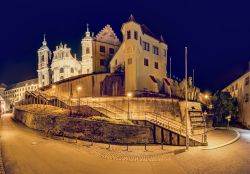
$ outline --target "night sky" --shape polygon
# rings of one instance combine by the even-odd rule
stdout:
[[[37,49],[42,45],[43,35],[46,32],[48,45],[52,51],[61,42],[66,43],[79,58],[81,54],[80,49],[81,48],[80,41],[86,29],[86,23],[89,23],[91,31],[98,32],[107,24],[109,23],[121,40],[122,40],[120,29],[123,22],[126,22],[132,12],[137,22],[147,25],[152,31],[157,36],[163,35],[169,47],[168,57],[172,57],[173,70],[172,74],[182,79],[184,75],[184,47],[188,45],[189,71],[191,76],[193,67],[196,73],[195,78],[195,84],[204,90],[208,90],[212,91],[220,89],[239,76],[247,69],[250,55],[250,2],[242,3],[231,3],[227,0],[193,1],[164,0],[160,1],[156,0],[118,0],[114,1],[102,0],[97,1],[93,0],[66,1],[48,0],[26,0],[22,1],[18,0],[14,1],[9,0],[0,2],[0,48],[1,52],[0,57],[0,82],[9,84],[37,77]]]

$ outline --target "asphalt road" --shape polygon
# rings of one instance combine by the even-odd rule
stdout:
[[[190,148],[189,152],[177,153],[173,153],[165,160],[154,162],[136,162],[112,160],[106,159],[99,156],[94,152],[94,148],[79,148],[78,146],[56,140],[45,138],[43,134],[28,128],[18,123],[14,122],[11,118],[11,114],[4,114],[1,119],[1,138],[3,158],[6,172],[8,174],[16,173],[17,174],[66,174],[97,174],[101,173],[118,174],[139,174],[141,173],[146,174],[175,173],[173,174],[184,173],[242,173],[240,174],[250,173],[250,130],[240,130],[241,134],[241,139],[235,143],[219,149],[206,151],[195,148]]]

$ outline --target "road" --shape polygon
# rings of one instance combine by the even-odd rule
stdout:
[[[131,173],[139,174],[141,173],[146,174],[175,173],[173,174],[184,173],[250,173],[250,130],[240,130],[241,134],[241,139],[235,143],[219,149],[207,151],[201,150],[197,148],[190,148],[189,152],[177,153],[173,153],[168,156],[166,160],[151,162],[122,161],[106,159],[97,154],[95,147],[87,148],[83,148],[64,141],[56,140],[45,138],[43,134],[37,131],[32,130],[18,123],[14,122],[11,118],[11,114],[4,114],[1,119],[1,138],[3,158],[6,172],[8,174],[61,174],[101,174],[105,173],[114,174],[123,174]]]

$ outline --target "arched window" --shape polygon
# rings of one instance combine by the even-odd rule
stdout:
[[[89,54],[90,52],[90,48],[88,46],[86,49],[86,54]]]
[[[41,56],[41,61],[44,62],[44,55]]]
[[[64,73],[64,69],[62,68],[60,68],[60,73]]]
[[[60,76],[60,80],[63,80],[65,78],[62,76]]]
[[[74,73],[74,68],[71,68],[71,73]]]

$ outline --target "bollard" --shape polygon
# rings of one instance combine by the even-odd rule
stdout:
[[[64,141],[64,131],[63,134],[63,138],[62,138]]]
[[[147,144],[145,142],[145,151],[147,151]]]
[[[93,138],[91,138],[91,146],[93,146]]]
[[[107,150],[110,150],[110,144],[109,142]]]
[[[163,150],[164,150],[163,143],[162,141],[161,148]]]
[[[78,138],[76,136],[75,143],[77,143]]]
[[[127,148],[126,149],[128,152],[129,148],[128,150],[129,146],[128,148],[129,145],[127,143]]]

